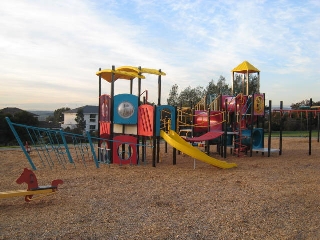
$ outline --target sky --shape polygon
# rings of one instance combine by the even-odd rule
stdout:
[[[277,0],[273,1],[255,0],[250,1],[232,0],[160,0],[66,0],[62,1],[50,0],[16,0],[14,1],[0,1],[0,109],[7,107],[16,107],[26,110],[53,110],[64,107],[75,108],[87,105],[98,105],[99,81],[96,72],[100,69],[109,69],[113,67],[130,66],[159,69],[167,74],[162,77],[161,104],[167,104],[166,100],[173,85],[177,84],[180,92],[189,86],[193,88],[199,86],[206,87],[211,80],[217,81],[222,75],[231,87],[232,75],[231,70],[246,60],[260,70],[260,92],[266,94],[266,102],[271,100],[273,105],[279,105],[282,100],[285,107],[309,98],[320,102],[320,0]],[[146,79],[142,79],[142,91],[148,90],[149,101],[157,103],[158,76],[145,74]],[[115,94],[130,93],[129,81],[119,79],[115,84]],[[110,94],[110,83],[102,81],[102,93]],[[134,80],[133,93],[137,94],[137,81]]]

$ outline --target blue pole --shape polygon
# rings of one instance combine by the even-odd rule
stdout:
[[[27,158],[28,161],[31,166],[32,169],[35,170],[36,170],[36,167],[33,162],[26,150],[18,134],[13,126],[13,125],[9,118],[7,117],[5,118],[8,124],[16,139],[24,153]]]
[[[86,135],[88,139],[90,146],[93,157],[97,168],[99,168],[99,163],[95,153],[94,148],[91,137],[90,133],[87,131],[86,130]]]
[[[60,129],[59,131],[62,138],[62,140],[64,144],[66,151],[69,161],[69,162],[74,164],[74,162],[70,153],[67,142],[64,135],[64,132]]]

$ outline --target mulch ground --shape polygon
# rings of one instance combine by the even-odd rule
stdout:
[[[58,166],[54,169],[40,169],[35,171],[40,185],[49,185],[53,179],[63,179],[64,183],[56,194],[26,203],[23,197],[0,199],[0,239],[320,239],[320,143],[312,140],[312,154],[308,155],[308,138],[285,138],[283,142],[283,152],[281,156],[277,153],[272,153],[270,157],[255,152],[252,157],[247,156],[239,157],[228,154],[225,160],[229,162],[236,162],[239,167],[231,169],[220,169],[197,160],[194,169],[194,160],[185,155],[178,155],[176,165],[172,165],[172,150],[168,148],[168,154],[161,149],[161,161],[154,169],[150,157],[145,165],[133,166],[104,165],[97,169],[93,163],[86,167],[79,165],[65,169]],[[0,150],[0,191],[26,189],[26,184],[18,185],[15,181],[25,167],[31,168],[21,150]],[[278,148],[278,139],[273,139],[272,148]],[[218,154],[214,153],[213,157],[222,159]],[[31,152],[32,157],[36,158],[36,153]]]

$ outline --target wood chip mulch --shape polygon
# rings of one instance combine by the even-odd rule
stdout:
[[[93,162],[86,167],[80,164],[63,169],[59,164],[53,169],[46,168],[35,171],[40,185],[49,185],[53,179],[64,179],[64,184],[59,187],[58,193],[27,203],[20,197],[0,199],[0,239],[320,239],[320,144],[313,138],[311,155],[308,154],[308,138],[283,138],[283,154],[272,153],[270,157],[255,152],[252,157],[247,156],[239,157],[228,154],[225,160],[229,162],[236,162],[239,167],[232,169],[220,169],[197,160],[194,168],[194,159],[184,155],[178,155],[176,165],[172,165],[172,148],[166,153],[161,149],[160,163],[154,169],[149,156],[146,164],[135,166],[102,165],[98,170]],[[0,191],[26,189],[26,184],[18,185],[15,181],[25,167],[30,167],[20,148],[16,150],[0,150]],[[278,148],[278,139],[273,139],[272,148]],[[223,159],[216,153],[212,153],[213,158]],[[32,157],[36,159],[36,152],[31,152]]]

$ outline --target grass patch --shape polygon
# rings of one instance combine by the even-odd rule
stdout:
[[[283,131],[282,134],[283,137],[308,137],[309,135],[309,131]],[[280,132],[278,131],[273,131],[271,134],[272,137],[276,137],[280,136]],[[312,137],[318,137],[318,133],[315,129],[313,132],[312,130]],[[267,136],[267,133],[266,134]]]

